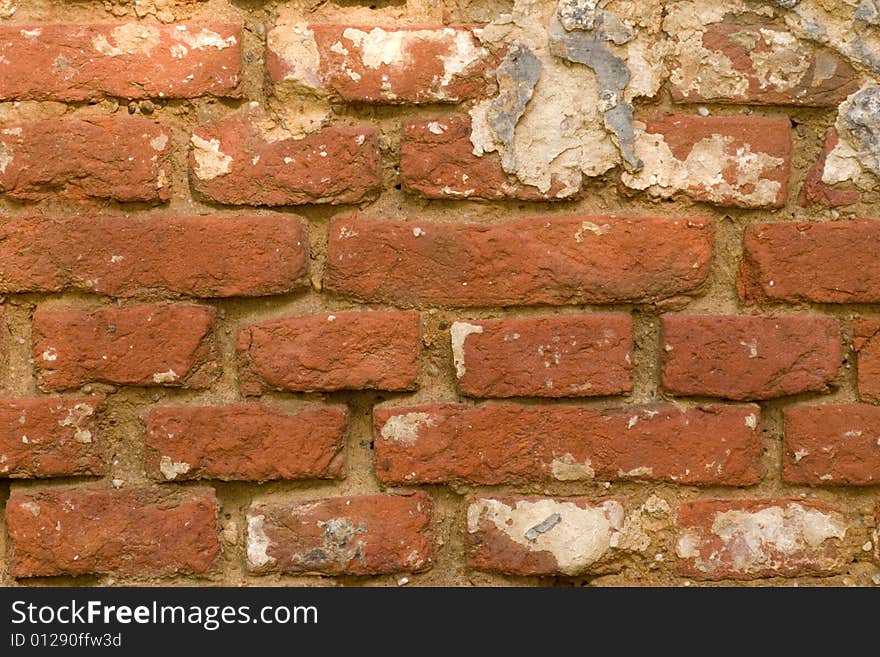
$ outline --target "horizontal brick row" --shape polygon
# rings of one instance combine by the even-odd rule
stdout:
[[[81,120],[50,120],[33,123],[4,123],[0,129],[0,148],[3,164],[0,168],[0,193],[13,199],[35,201],[60,195],[76,198],[111,199],[117,201],[165,202],[170,199],[172,178],[171,165],[172,144],[170,132],[157,123],[143,118],[97,116]]]
[[[674,512],[661,497],[638,506],[626,497],[548,497],[505,495],[472,496],[466,502],[466,557],[469,568],[519,575],[574,576],[620,569],[619,561],[644,549],[645,528],[633,519],[646,512],[674,520],[676,568],[684,576],[707,580],[745,580],[772,577],[823,576],[840,572],[851,557],[851,522],[843,511],[817,501],[778,499],[704,499],[681,502]],[[209,575],[216,571],[220,549],[217,501],[211,488],[137,488],[117,490],[87,486],[13,489],[5,511],[11,546],[11,572],[16,577],[94,574],[117,574],[137,576]],[[252,574],[375,575],[423,571],[432,568],[435,551],[432,499],[426,493],[283,500],[264,498],[253,502],[246,510],[246,566]]]
[[[377,407],[374,411],[374,437],[377,477],[388,484],[427,484],[457,482],[487,485],[630,479],[697,484],[746,485],[761,480],[760,409],[754,405],[720,405],[685,408],[669,405],[638,406],[601,409],[589,407],[489,403],[481,405],[435,404],[401,407]]]
[[[683,409],[666,406],[634,406],[603,409],[495,404],[473,407],[447,404],[412,407],[378,407],[375,414],[376,470],[382,481],[401,484],[462,482],[486,484],[633,479],[698,484],[747,485],[760,480],[760,414],[757,406],[705,406]],[[146,413],[145,472],[160,482],[204,479],[254,481],[285,479],[339,478],[344,473],[344,443],[349,416],[345,407],[329,405],[292,411],[270,404],[242,403],[216,406],[159,406]],[[102,476],[108,472],[109,438],[96,421],[101,411],[102,397],[47,397],[0,399],[0,478],[48,478],[62,476]],[[788,483],[816,485],[872,485],[880,481],[880,408],[871,404],[835,403],[822,405],[800,404],[785,409],[782,479]]]
[[[95,382],[124,385],[208,387],[220,372],[214,336],[216,310],[210,306],[158,304],[88,309],[38,309],[33,316],[34,361],[42,390],[64,390]],[[743,401],[768,399],[826,389],[835,384],[842,357],[840,326],[835,318],[816,316],[724,316],[664,314],[660,334],[662,388],[672,395],[717,397]],[[449,330],[453,365],[461,393],[476,397],[580,397],[622,394],[632,391],[632,321],[628,315],[565,315],[513,319],[454,321]],[[268,391],[414,390],[418,385],[422,340],[420,313],[414,311],[351,311],[280,318],[241,326],[236,343],[239,388],[244,395],[258,395]],[[867,400],[876,399],[877,374],[876,319],[857,321],[855,346],[858,353],[860,390]],[[71,256],[71,268],[83,268],[87,263]],[[49,277],[42,289],[55,289]],[[135,283],[120,277],[118,284]]]
[[[476,306],[587,303],[648,302],[696,292],[708,276],[713,232],[712,220],[644,217],[607,217],[579,216],[548,219],[523,219],[494,224],[443,223],[352,218],[332,221],[323,289],[363,301],[410,305]]]
[[[0,291],[7,293],[77,291],[124,297],[159,293],[200,297],[258,296],[285,293],[308,285],[309,248],[306,230],[299,219],[283,216],[242,216],[231,219],[206,216],[176,217],[114,217],[85,215],[54,218],[6,218],[0,226]]]
[[[5,24],[0,27],[0,77],[5,81],[0,90],[0,100],[34,99],[39,100],[86,101],[107,96],[125,98],[190,98],[203,95],[237,96],[241,70],[241,26],[230,24],[189,25],[185,24],[164,25],[140,23],[60,24]]]
[[[203,94],[235,95],[240,73],[240,24],[174,24],[116,23],[102,24],[42,23],[5,25],[0,33],[0,48],[5,74],[4,100],[35,98],[74,101],[93,99],[100,96],[187,98]],[[505,51],[493,53],[480,43],[480,28],[473,26],[407,26],[300,23],[283,16],[266,33],[266,63],[269,80],[276,86],[290,84],[319,93],[331,93],[349,102],[397,104],[456,102],[490,95],[494,90],[495,71]],[[860,76],[839,55],[799,39],[776,24],[708,24],[702,32],[685,31],[675,34],[669,80],[673,99],[679,102],[715,102],[786,105],[835,106],[858,88]],[[725,78],[717,77],[720,56],[729,68]],[[786,51],[799,60],[788,65],[780,59]],[[778,65],[789,66],[780,77]]]

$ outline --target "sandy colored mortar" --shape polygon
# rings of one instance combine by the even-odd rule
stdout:
[[[704,105],[714,116],[743,114],[790,117],[803,131],[793,131],[792,175],[787,206],[775,212],[720,208],[686,201],[652,201],[642,194],[621,192],[615,172],[587,182],[583,200],[554,203],[427,201],[400,191],[396,170],[401,118],[438,115],[453,108],[333,105],[340,122],[373,122],[380,129],[384,184],[380,198],[361,207],[306,207],[273,211],[210,205],[191,196],[187,175],[187,143],[193,126],[222,117],[252,99],[265,105],[263,36],[278,7],[298,6],[305,19],[318,22],[426,24],[487,21],[512,5],[502,0],[377,1],[375,11],[364,3],[311,0],[295,3],[225,0],[153,2],[158,11],[170,11],[176,21],[243,21],[244,97],[240,102],[211,99],[157,102],[151,117],[171,130],[174,154],[173,198],[165,207],[103,202],[83,208],[60,199],[27,206],[0,198],[0,215],[9,217],[89,212],[151,216],[209,214],[234,220],[239,214],[292,214],[308,222],[313,288],[303,292],[264,298],[208,301],[219,311],[217,327],[224,375],[209,390],[131,389],[94,385],[82,389],[109,393],[98,427],[116,455],[106,480],[121,479],[125,486],[149,482],[142,468],[145,411],[153,404],[181,403],[220,404],[238,400],[234,348],[237,329],[250,322],[313,312],[374,308],[319,292],[330,218],[352,214],[417,221],[498,222],[523,217],[614,213],[679,217],[693,215],[715,217],[717,226],[711,273],[701,296],[652,306],[627,305],[424,310],[422,316],[425,338],[417,393],[264,394],[263,399],[293,408],[323,402],[348,404],[351,416],[347,442],[347,476],[339,481],[284,481],[261,484],[210,482],[222,504],[220,523],[223,552],[215,573],[203,579],[183,578],[149,580],[114,577],[44,578],[16,581],[8,575],[6,530],[0,515],[0,585],[162,585],[397,586],[399,576],[355,578],[249,576],[245,568],[245,509],[256,498],[301,499],[396,491],[380,485],[374,474],[371,407],[384,401],[405,404],[460,400],[455,384],[448,328],[455,320],[561,314],[631,312],[634,322],[634,391],[626,397],[552,402],[562,404],[605,405],[659,401],[659,315],[671,310],[693,313],[751,313],[736,297],[734,276],[741,256],[743,227],[754,222],[789,220],[827,221],[830,212],[820,206],[802,208],[795,202],[804,177],[819,152],[825,130],[835,121],[836,109],[768,108]],[[873,305],[799,304],[760,306],[762,312],[829,315],[841,320],[845,360],[832,393],[795,396],[762,404],[764,478],[760,484],[745,488],[680,486],[652,483],[567,482],[517,487],[513,492],[524,494],[614,496],[628,498],[627,510],[636,508],[654,494],[674,508],[679,501],[704,497],[734,498],[801,497],[818,499],[839,506],[851,521],[845,544],[856,560],[841,575],[828,578],[770,579],[735,585],[763,586],[820,585],[869,585],[880,569],[861,545],[870,540],[880,485],[855,488],[790,486],[779,482],[783,408],[810,400],[856,401],[851,320],[877,312]],[[616,562],[619,572],[583,578],[520,578],[470,571],[464,566],[465,496],[471,493],[512,492],[506,487],[423,486],[433,499],[437,550],[433,570],[408,576],[410,586],[558,585],[562,586],[697,585],[726,586],[688,581],[675,573],[674,532],[670,515],[663,530],[652,532],[652,546],[643,559]],[[1,382],[9,395],[37,394],[32,372],[30,318],[35,308],[86,307],[113,302],[90,295],[65,293],[45,295],[21,294],[4,297],[5,318],[14,336]],[[107,22],[135,18],[131,2],[89,0],[60,3],[49,0],[11,0],[18,8],[10,22]],[[126,102],[104,101],[93,105],[44,102],[0,103],[0,122],[127,113]],[[663,90],[653,102],[637,102],[636,112],[693,112],[694,106],[675,106]],[[86,482],[87,478],[14,482],[17,488]],[[863,203],[845,209],[842,215],[875,216],[875,206]],[[11,484],[0,480],[0,509],[4,506]],[[133,304],[162,298],[145,296],[122,303]],[[714,400],[688,399],[688,404]]]

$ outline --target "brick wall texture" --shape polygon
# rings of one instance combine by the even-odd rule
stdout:
[[[880,586],[880,3],[868,0],[268,0],[0,0],[0,585],[155,585]]]

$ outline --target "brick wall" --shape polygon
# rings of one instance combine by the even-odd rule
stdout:
[[[880,257],[880,86],[880,9],[875,2],[828,3],[817,0],[612,0],[599,9],[586,0],[235,1],[229,0],[0,0],[0,585],[66,584],[677,585],[880,585]]]

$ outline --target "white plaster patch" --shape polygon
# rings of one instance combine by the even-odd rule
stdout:
[[[430,427],[435,425],[433,417],[429,413],[421,412],[413,412],[405,414],[390,416],[382,428],[379,434],[383,439],[397,443],[407,445],[414,445],[418,440],[420,427],[425,426]]]
[[[222,175],[229,173],[233,159],[220,150],[221,143],[217,138],[206,140],[193,133],[191,139],[196,165],[194,171],[197,177],[203,180],[210,180]]]
[[[167,372],[154,373],[152,378],[155,383],[160,384],[167,383],[171,383],[177,381],[179,377],[173,369],[169,369]]]
[[[142,55],[149,56],[154,48],[160,43],[160,30],[154,26],[135,23],[129,23],[115,27],[110,33],[109,40],[106,35],[99,35],[93,38],[92,43],[95,50],[102,55],[114,57],[129,55]]]
[[[0,174],[5,173],[8,167],[14,161],[14,152],[11,146],[4,142],[0,142]]]
[[[161,151],[164,150],[168,142],[168,135],[164,133],[160,133],[159,135],[150,140],[150,144],[153,149],[157,151]]]
[[[41,512],[41,508],[39,504],[34,502],[26,501],[19,504],[20,508],[24,509],[30,512],[33,516],[38,517]]]
[[[285,66],[285,80],[295,81],[311,88],[319,88],[323,86],[320,79],[320,56],[314,36],[314,32],[304,23],[299,23],[291,20],[283,19],[267,34],[267,47],[282,60]]]
[[[465,375],[466,371],[464,352],[464,345],[465,341],[470,334],[479,334],[483,333],[483,326],[472,324],[465,322],[454,322],[450,329],[450,333],[453,358],[457,378],[460,379]]]
[[[763,177],[765,173],[772,171],[784,163],[783,159],[760,152],[753,152],[749,144],[742,145],[732,154],[727,152],[734,139],[729,136],[715,134],[696,143],[684,160],[676,159],[662,135],[645,132],[645,125],[636,121],[636,154],[644,162],[644,168],[638,173],[623,172],[621,181],[630,188],[646,191],[652,195],[660,197],[669,197],[679,192],[701,192],[709,202],[723,203],[733,199],[749,206],[770,205],[774,203],[781,187],[781,182]],[[724,173],[732,171],[735,179],[731,182],[725,179]]]
[[[78,403],[68,410],[67,416],[57,423],[63,427],[74,427],[74,439],[78,442],[86,444],[92,442],[92,435],[91,431],[82,427],[81,424],[94,414],[94,408],[88,404],[82,403]]]
[[[268,556],[267,551],[271,544],[264,530],[265,515],[248,515],[248,522],[247,556],[249,564],[254,567],[261,567],[274,562],[275,558]]]
[[[185,474],[191,469],[190,464],[183,462],[176,462],[167,456],[162,456],[159,465],[160,472],[162,473],[166,480],[174,480],[178,475]]]
[[[562,573],[569,575],[577,575],[602,558],[610,551],[623,525],[624,509],[618,501],[606,501],[595,506],[583,508],[573,503],[548,499],[533,501],[520,500],[512,507],[498,500],[482,498],[475,501],[468,507],[468,532],[473,533],[479,532],[481,523],[488,521],[499,531],[518,544],[533,552],[546,552],[552,555]]]
[[[232,35],[224,38],[219,34],[210,30],[202,28],[197,32],[192,32],[185,26],[178,26],[178,29],[173,32],[173,38],[184,43],[192,50],[200,50],[210,48],[221,50],[234,46],[238,43],[236,37]]]
[[[746,427],[754,430],[757,426],[757,419],[754,414],[750,414],[745,417],[744,422]]]
[[[775,506],[755,511],[735,510],[716,512],[710,532],[722,540],[726,547],[731,570],[743,573],[775,566],[782,555],[809,554],[822,547],[825,542],[832,539],[844,540],[847,530],[846,525],[838,515],[793,502],[784,507]],[[699,549],[702,539],[688,530],[679,540],[677,551],[682,558],[693,558],[696,569],[706,572],[716,570],[719,564],[711,558],[704,560]]]
[[[572,454],[567,453],[562,456],[553,459],[551,463],[551,474],[556,480],[565,481],[591,480],[595,477],[595,473],[591,466],[591,460],[588,458],[582,462],[578,462]]]

